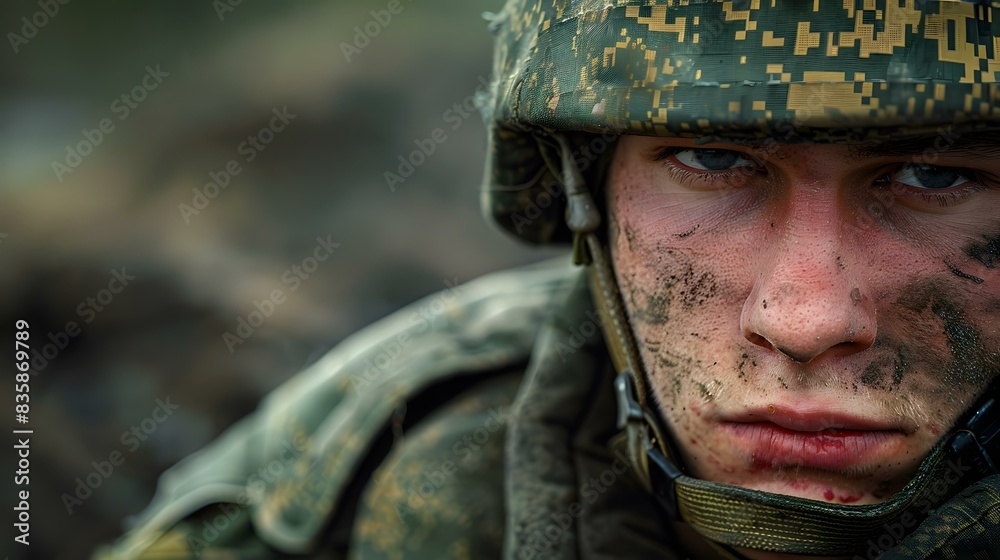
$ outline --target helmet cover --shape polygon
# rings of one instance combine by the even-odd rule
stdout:
[[[604,135],[601,142],[582,140],[586,157],[574,158],[585,166],[597,157],[596,149],[622,134],[741,141],[771,137],[784,141],[863,142],[932,134],[946,127],[950,134],[1000,127],[1000,91],[996,85],[1000,70],[1000,2],[937,0],[510,0],[492,24],[496,37],[494,92],[484,108],[490,142],[483,196],[484,212],[505,230],[536,244],[569,239],[562,221],[563,202],[545,150],[544,136],[556,130]]]

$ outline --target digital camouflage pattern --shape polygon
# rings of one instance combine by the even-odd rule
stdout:
[[[492,23],[497,34],[495,93],[485,113],[492,136],[484,196],[485,209],[503,229],[537,244],[569,239],[561,220],[561,204],[540,204],[555,181],[546,164],[546,135],[553,131],[585,132],[604,135],[599,142],[581,138],[578,162],[593,163],[617,134],[629,134],[739,140],[776,136],[783,141],[864,141],[935,132],[944,126],[956,132],[1000,126],[1000,2],[937,0],[511,0]],[[533,212],[544,217],[524,219]]]
[[[157,498],[134,530],[113,547],[99,551],[95,559],[257,559],[287,557],[339,560],[538,559],[684,558],[689,554],[650,498],[627,473],[627,460],[618,447],[612,372],[583,272],[560,261],[491,276],[466,286],[428,326],[414,320],[414,310],[446,294],[435,295],[363,331],[271,395],[258,411],[203,451],[163,474]],[[881,559],[994,558],[1000,551],[1000,475],[974,485],[940,509],[903,541],[891,528],[885,533],[891,548]],[[399,353],[386,364],[380,354],[402,340]],[[377,361],[383,365],[375,375],[364,373]]]

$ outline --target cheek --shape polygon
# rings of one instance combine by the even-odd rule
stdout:
[[[1000,272],[968,256],[971,247],[986,248],[990,243],[988,237],[957,231],[955,227],[926,227],[926,239],[915,241],[911,239],[902,240],[884,232],[866,232],[866,239],[880,247],[879,255],[859,264],[871,271],[871,288],[878,310],[878,345],[892,349],[897,357],[895,384],[902,378],[904,384],[916,372],[922,372],[925,403],[957,403],[949,408],[966,406],[998,375],[1000,361]],[[887,388],[887,375],[861,377],[872,389]]]
[[[968,257],[988,269],[996,269],[1000,264],[1000,233],[994,233],[991,235],[985,235],[982,239],[971,242],[965,247],[965,252]]]
[[[698,446],[688,440],[698,441],[710,436],[699,432],[699,403],[710,402],[735,382],[736,371],[725,373],[723,355],[731,357],[733,341],[740,336],[739,315],[751,283],[747,258],[748,252],[740,234],[723,235],[709,223],[714,217],[687,211],[688,205],[673,196],[654,193],[638,172],[618,177],[619,181],[609,200],[614,218],[610,230],[612,259],[624,302],[647,373],[651,375],[655,395],[673,430],[685,433],[685,445]]]
[[[941,279],[924,279],[907,284],[893,302],[882,326],[883,340],[900,348],[905,344],[909,346],[907,352],[925,363],[924,369],[937,373],[933,377],[940,383],[946,395],[968,395],[984,388],[995,378],[1000,370],[1000,343],[997,326],[1000,316],[996,295],[983,287],[968,288],[953,278]]]
[[[658,177],[653,166],[618,160],[612,170],[608,205],[612,221],[610,229],[612,257],[619,273],[645,292],[639,304],[652,311],[651,319],[662,318],[667,306],[678,306],[681,310],[690,312],[722,295],[719,289],[736,284],[739,276],[749,268],[749,228],[736,226],[726,220],[728,211],[723,197],[714,194],[696,193],[667,193],[657,188]]]
[[[984,309],[981,298],[967,298],[954,288],[954,282],[940,280],[912,282],[880,322],[881,335],[874,349],[877,357],[870,360],[857,381],[862,393],[877,396],[894,415],[915,419],[928,446],[947,432],[963,412],[979,398],[1000,373],[1000,342],[994,327],[1000,319],[995,311]]]
[[[738,251],[718,250],[718,241],[700,232],[697,221],[688,219],[683,222],[676,220],[664,221],[654,224],[642,222],[645,212],[641,207],[620,200],[615,204],[618,211],[611,247],[615,268],[627,310],[634,327],[641,331],[652,328],[658,331],[653,339],[658,343],[665,342],[681,343],[688,338],[705,338],[705,333],[697,331],[716,326],[713,321],[705,322],[726,302],[732,304],[739,295],[733,288],[737,280],[731,272],[738,267],[728,264],[734,262]],[[706,254],[712,246],[716,247],[710,258]]]

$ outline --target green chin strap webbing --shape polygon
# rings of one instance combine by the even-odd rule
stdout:
[[[969,483],[964,475],[971,468],[948,460],[948,439],[938,444],[920,466],[915,478],[887,502],[871,505],[847,506],[746,489],[741,487],[697,479],[683,473],[657,418],[649,405],[645,376],[608,255],[598,235],[601,216],[579,170],[570,156],[570,145],[563,135],[555,135],[560,147],[562,174],[567,200],[566,221],[574,236],[574,263],[589,266],[592,293],[602,320],[601,324],[614,366],[619,373],[616,383],[619,405],[618,425],[624,432],[633,473],[642,486],[652,494],[671,518],[685,522],[704,537],[722,545],[796,554],[835,556],[857,554],[870,539],[878,539],[890,526],[911,529],[931,510]]]

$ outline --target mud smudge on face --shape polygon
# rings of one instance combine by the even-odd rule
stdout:
[[[696,306],[704,304],[710,298],[715,295],[717,291],[717,287],[714,275],[710,272],[706,272],[699,275],[689,265],[679,280],[684,289],[680,292],[681,302],[685,310],[691,310]]]
[[[659,341],[654,340],[650,338],[646,338],[642,340],[644,344],[649,351],[655,354],[659,352],[661,345]]]
[[[897,302],[908,310],[924,315],[928,310],[941,321],[940,331],[945,337],[950,356],[943,365],[945,382],[963,385],[984,386],[1000,372],[1000,352],[988,350],[982,335],[966,316],[959,306],[946,296],[946,289],[933,283],[926,283],[909,287],[907,294]]]
[[[954,266],[946,263],[950,271],[955,275],[962,278],[973,281],[977,284],[984,284],[984,279],[966,273]]]
[[[646,299],[645,306],[636,308],[635,314],[636,318],[652,325],[660,325],[668,322],[668,311],[670,303],[669,295],[658,293],[646,295]]]
[[[865,386],[878,390],[890,390],[899,386],[909,366],[904,349],[899,345],[879,340],[874,347],[894,348],[896,355],[892,358],[879,358],[872,361],[865,369],[859,380]],[[885,374],[888,370],[892,370],[892,377],[891,384],[884,382]]]
[[[904,374],[908,367],[908,362],[901,348],[897,350],[897,354],[893,369],[893,378],[892,383],[894,387],[898,387],[902,380]]]
[[[625,237],[628,249],[631,253],[635,251],[634,245],[637,237],[637,233],[631,228],[627,225],[624,225],[624,231]]]
[[[998,353],[985,351],[980,333],[968,322],[961,311],[948,301],[936,300],[931,303],[931,310],[944,321],[944,332],[953,358],[946,369],[946,381],[977,385],[985,385],[996,373],[1000,359]]]
[[[665,292],[658,291],[650,295],[630,281],[627,292],[631,318],[635,321],[651,325],[662,325],[668,322],[670,301],[669,295]],[[655,353],[657,349],[650,349]]]
[[[866,368],[864,373],[859,380],[862,384],[871,387],[877,387],[880,378],[881,364],[878,362],[871,362]]]
[[[979,261],[988,268],[995,268],[1000,262],[1000,233],[991,237],[984,237],[984,243],[980,244],[976,243],[969,246],[965,251],[969,257]]]
[[[666,368],[670,368],[672,369],[677,367],[677,363],[670,359],[667,355],[660,354],[656,356],[660,365]]]
[[[695,233],[700,227],[700,224],[697,224],[691,229],[685,232],[678,234],[676,234],[677,237],[683,239],[689,237]]]
[[[707,402],[712,400],[713,396],[705,384],[700,382],[695,382],[699,390],[701,397]]]
[[[670,393],[670,399],[673,406],[668,407],[671,411],[675,410],[678,405],[683,389],[682,383],[679,377],[674,377],[672,381],[672,389]],[[662,363],[663,358],[661,358]]]
[[[687,265],[681,274],[665,275],[658,280],[657,285],[652,293],[648,293],[633,282],[628,288],[628,295],[634,319],[651,325],[662,325],[668,322],[672,296],[677,296],[683,309],[688,312],[705,303],[718,292],[714,274],[707,272],[698,275],[691,266]]]
[[[747,353],[743,352],[737,367],[738,371],[738,377],[745,382],[749,382],[749,376],[746,369],[748,363],[752,363],[752,366],[756,367],[756,362],[752,361]]]

